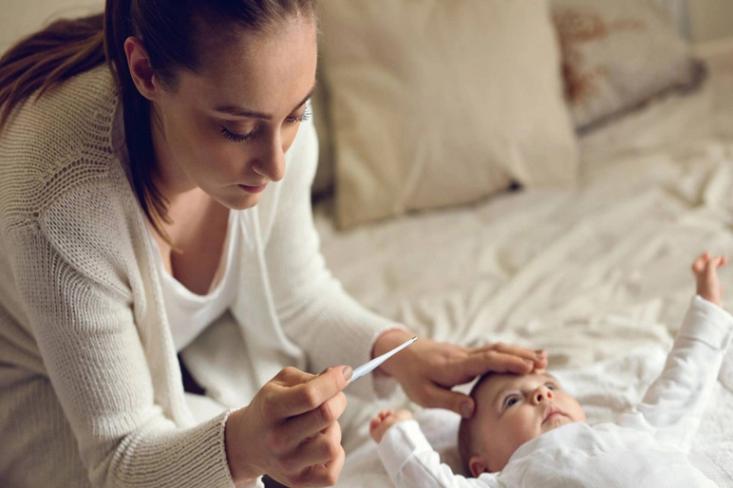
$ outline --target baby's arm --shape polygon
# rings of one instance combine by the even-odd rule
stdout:
[[[441,463],[438,453],[432,449],[417,423],[407,411],[382,411],[370,422],[370,433],[378,444],[378,454],[393,483],[399,488],[490,488],[498,486],[493,475],[485,474],[477,479],[469,479],[453,473],[449,466]]]
[[[641,422],[643,427],[652,429],[660,441],[674,444],[683,449],[688,449],[692,438],[696,432],[719,372],[720,366],[733,332],[733,317],[720,307],[720,287],[716,271],[718,267],[725,265],[726,260],[720,257],[712,258],[706,253],[698,258],[692,266],[697,280],[697,294],[694,298],[669,354],[663,371],[649,388],[637,410],[621,418],[622,424],[633,425]]]

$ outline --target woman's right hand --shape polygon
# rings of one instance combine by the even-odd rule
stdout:
[[[231,473],[236,483],[250,481],[264,474],[283,484],[293,487],[312,487],[329,486],[335,484],[342,469],[345,455],[341,443],[341,432],[338,419],[345,409],[347,401],[343,391],[352,373],[350,366],[330,368],[319,375],[310,374],[291,367],[285,368],[261,388],[249,405],[230,414],[225,426],[225,445]]]

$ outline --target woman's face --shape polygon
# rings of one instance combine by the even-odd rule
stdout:
[[[248,208],[256,204],[261,193],[270,182],[282,180],[285,170],[284,155],[294,140],[301,121],[310,115],[306,112],[306,104],[315,84],[317,57],[316,27],[313,18],[295,17],[264,32],[241,31],[201,47],[203,68],[196,73],[181,69],[175,89],[161,91],[154,101],[154,141],[164,192],[175,194],[198,188],[226,207],[234,209]]]

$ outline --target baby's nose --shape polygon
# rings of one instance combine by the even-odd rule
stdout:
[[[535,400],[538,404],[548,400],[551,400],[553,397],[552,391],[544,386],[540,386],[535,392]]]

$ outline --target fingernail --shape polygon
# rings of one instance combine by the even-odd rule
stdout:
[[[536,356],[541,357],[543,357],[546,353],[543,349],[539,349],[534,351]]]
[[[342,373],[344,377],[344,379],[348,381],[351,378],[353,371],[352,367],[348,366],[344,366],[342,370]]]
[[[530,360],[524,360],[524,362],[530,369],[534,368],[534,362]]]
[[[472,416],[473,412],[473,407],[471,402],[463,402],[460,409],[461,411],[461,415],[465,418],[469,418]]]

